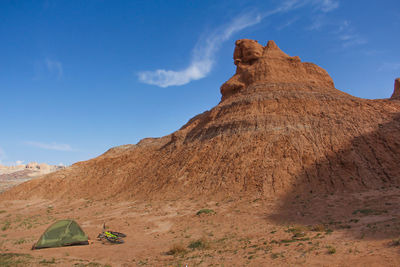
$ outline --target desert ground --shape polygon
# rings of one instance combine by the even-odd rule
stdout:
[[[4,201],[0,203],[0,266],[264,266],[400,266],[400,188],[383,188],[379,190],[366,191],[359,193],[346,193],[322,195],[293,196],[281,199],[240,198],[229,198],[218,200],[197,199],[158,201],[135,201],[129,202],[78,200],[49,201],[40,199],[33,200]],[[31,250],[32,245],[36,242],[47,227],[57,220],[68,218],[76,220],[90,238],[90,245]],[[107,244],[97,240],[97,236],[102,230],[103,222],[111,230],[127,233],[124,244]]]

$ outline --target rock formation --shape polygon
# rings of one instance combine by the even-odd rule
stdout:
[[[306,194],[361,190],[386,186],[400,185],[400,168],[398,164],[400,152],[400,103],[389,99],[371,100],[357,98],[335,89],[333,81],[326,71],[314,64],[301,62],[299,57],[291,57],[282,52],[272,40],[264,47],[255,41],[245,39],[237,41],[234,53],[234,62],[237,67],[235,75],[221,86],[222,100],[216,107],[193,118],[179,130],[163,138],[147,138],[134,145],[127,145],[111,149],[97,158],[77,163],[66,169],[23,184],[3,194],[2,198],[28,198],[33,196],[51,198],[71,197],[76,198],[110,198],[131,199],[140,198],[219,197],[234,196],[275,197],[290,194]]]
[[[394,90],[393,95],[392,93],[391,99],[400,99],[400,78],[396,78],[398,79],[395,79]]]
[[[234,53],[234,63],[237,67],[236,74],[229,80],[221,86],[222,101],[234,94],[251,85],[255,85],[259,83],[295,83],[301,85],[306,85],[317,86],[323,88],[334,88],[334,84],[328,73],[323,69],[312,63],[302,63],[299,56],[291,57],[281,51],[274,41],[269,41],[266,47],[264,47],[254,40],[243,39],[237,41]]]

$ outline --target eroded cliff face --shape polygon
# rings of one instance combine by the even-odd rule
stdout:
[[[326,71],[314,64],[301,62],[298,57],[291,57],[282,52],[272,40],[264,47],[253,40],[237,40],[234,55],[234,62],[237,67],[235,75],[221,87],[222,100],[216,107],[193,118],[179,130],[165,137],[145,139],[135,145],[127,145],[115,148],[94,159],[77,163],[70,167],[41,179],[31,181],[3,194],[2,198],[27,198],[32,197],[61,198],[65,197],[82,198],[119,198],[126,199],[149,198],[174,198],[244,196],[274,197],[293,194],[325,193],[339,191],[351,191],[390,186],[400,185],[400,168],[398,163],[400,152],[400,102],[387,99],[369,100],[357,98],[335,89],[333,81]]]

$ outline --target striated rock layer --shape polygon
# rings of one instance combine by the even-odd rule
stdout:
[[[221,87],[222,100],[216,107],[193,118],[179,130],[165,137],[144,139],[137,144],[113,148],[97,158],[76,164],[66,169],[23,184],[3,194],[2,198],[28,198],[33,196],[51,198],[119,198],[123,199],[146,198],[172,198],[204,196],[218,197],[235,196],[272,197],[295,193],[323,193],[339,191],[350,191],[400,185],[400,103],[389,99],[371,100],[357,98],[335,89],[333,81],[326,71],[314,64],[301,62],[300,57],[291,57],[282,52],[272,40],[264,47],[255,41],[245,39],[237,41],[234,53],[234,62],[237,66],[236,74]]]

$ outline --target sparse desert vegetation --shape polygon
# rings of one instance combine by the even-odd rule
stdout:
[[[198,215],[207,214],[215,214],[215,211],[211,209],[203,209],[199,210],[196,214],[196,215],[200,216]]]

